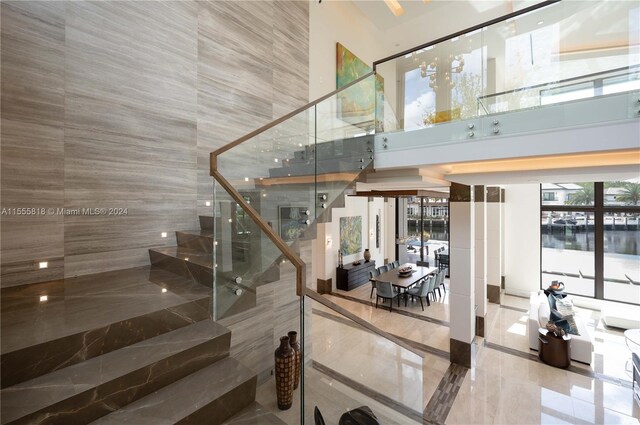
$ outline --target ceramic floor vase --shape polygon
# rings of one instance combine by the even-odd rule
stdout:
[[[294,352],[295,356],[294,377],[294,381],[293,388],[294,390],[298,388],[300,379],[301,363],[301,347],[299,342],[297,339],[297,332],[293,331],[288,332],[289,340],[290,345]]]
[[[295,354],[293,349],[291,348],[288,335],[280,338],[280,346],[276,349],[274,354],[275,360],[275,372],[276,386],[277,402],[279,410],[288,410],[292,405],[294,377],[295,363]]]

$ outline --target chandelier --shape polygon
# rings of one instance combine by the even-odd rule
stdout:
[[[461,53],[456,55],[450,54],[445,62],[436,57],[428,64],[424,60],[419,66],[422,78],[426,78],[429,77],[429,86],[436,91],[441,84],[448,84],[449,87],[453,87],[454,83],[452,79],[452,74],[459,74],[462,72],[464,65],[464,57]],[[444,67],[445,71],[441,72]]]

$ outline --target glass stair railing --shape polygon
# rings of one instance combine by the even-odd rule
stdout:
[[[373,93],[374,77],[371,73],[335,93],[258,130],[233,144],[212,153],[212,173],[216,179],[214,216],[224,218],[216,221],[215,235],[217,252],[215,318],[223,318],[232,306],[240,304],[243,297],[250,298],[258,285],[277,277],[276,264],[284,259],[293,263],[299,270],[301,282],[295,293],[302,295],[302,283],[305,279],[304,262],[300,259],[301,251],[309,247],[315,236],[317,223],[330,219],[331,208],[344,205],[345,193],[352,189],[357,179],[370,168],[373,160],[373,143],[374,103],[356,110],[350,102],[365,93]],[[348,114],[345,107],[352,108]]]
[[[213,255],[214,317],[226,325],[243,324],[233,335],[243,340],[243,350],[259,350],[255,341],[272,339],[293,329],[299,333],[303,352],[300,388],[293,395],[294,409],[276,414],[287,423],[311,423],[316,405],[332,424],[357,403],[374,406],[382,418],[420,423],[427,395],[423,393],[423,356],[412,347],[353,314],[311,289],[313,241],[318,237],[319,223],[330,222],[332,209],[343,206],[345,197],[373,166],[374,151],[410,149],[419,144],[443,144],[544,128],[581,124],[579,119],[605,122],[638,118],[640,109],[640,49],[639,8],[631,2],[570,2],[546,1],[374,63],[374,72],[211,153],[211,174],[214,178],[214,251]],[[385,396],[394,406],[402,406],[403,412],[391,412],[375,403],[381,396],[364,390],[384,386]],[[395,144],[390,139],[426,128],[430,135]],[[269,321],[273,335],[256,335],[250,324]],[[344,346],[355,342],[370,351],[355,354]],[[253,356],[274,360],[271,346],[266,352],[256,352]],[[402,381],[392,382],[388,370],[396,370]],[[522,115],[532,112],[543,114],[535,119]],[[583,112],[593,106],[587,102],[598,102],[593,113]],[[596,24],[602,31],[588,30]],[[372,355],[371,349],[384,355]]]

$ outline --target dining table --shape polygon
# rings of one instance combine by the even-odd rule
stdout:
[[[401,290],[405,290],[413,286],[421,280],[426,277],[437,272],[439,268],[433,267],[429,267],[419,266],[413,263],[405,263],[396,268],[392,269],[373,278],[371,280],[376,281],[391,282],[392,286]],[[412,273],[406,276],[399,273],[399,269],[410,266],[412,269]]]

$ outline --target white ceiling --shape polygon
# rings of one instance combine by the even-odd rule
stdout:
[[[426,4],[421,0],[398,0],[406,12],[401,16],[395,18],[383,0],[354,0],[353,2],[363,15],[378,29],[388,51],[399,52],[524,8],[540,2],[539,0],[434,0]],[[638,6],[639,1],[614,0],[605,2],[581,1],[565,1],[557,5],[537,11],[528,16],[519,17],[515,23],[509,22],[494,26],[487,36],[496,35],[507,37],[528,32],[537,28],[537,22],[544,21],[545,25],[562,20],[561,52],[574,52],[629,44],[627,29],[631,19],[628,10]],[[500,25],[506,30],[501,32]]]

